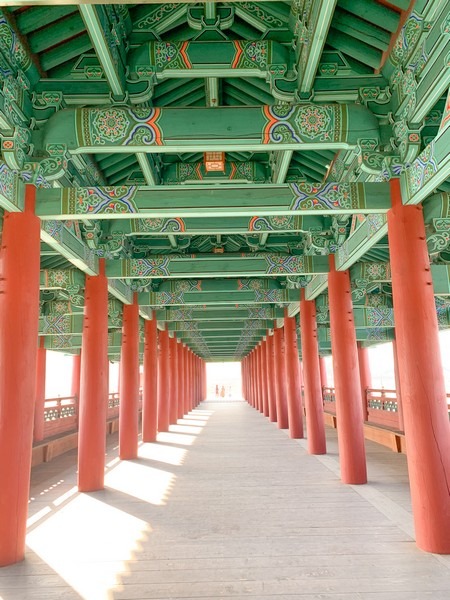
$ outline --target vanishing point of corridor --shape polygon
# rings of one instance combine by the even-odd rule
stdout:
[[[369,483],[364,486],[344,485],[340,482],[335,429],[327,428],[328,455],[319,457],[306,454],[303,441],[293,440],[243,401],[205,402],[169,428],[170,432],[158,434],[158,443],[140,444],[138,460],[118,461],[116,435],[109,437],[105,490],[81,495],[76,490],[76,450],[72,451],[33,469],[26,561],[0,571],[0,600],[89,600],[229,598],[327,600],[447,600],[450,596],[450,557],[422,553],[414,544],[405,456],[367,441]]]

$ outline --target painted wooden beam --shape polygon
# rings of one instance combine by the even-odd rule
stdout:
[[[111,89],[113,96],[123,97],[125,94],[125,70],[111,35],[111,27],[105,7],[88,4],[80,4],[79,9],[95,51]]]
[[[214,294],[189,292],[140,292],[139,299],[140,306],[147,307],[176,306],[195,306],[199,304],[206,306],[213,306],[218,304],[232,306],[238,304],[283,304],[295,301],[298,297],[298,290],[281,290],[231,291],[219,291]]]
[[[193,162],[175,163],[168,165],[163,169],[162,176],[163,183],[166,185],[197,183],[206,183],[217,182],[224,183],[228,182],[241,183],[265,183],[268,179],[268,174],[266,170],[266,166],[262,163],[245,161],[240,162],[232,161],[226,161],[224,172],[207,172],[203,161],[201,162]]]
[[[300,184],[227,186],[222,189],[215,186],[205,186],[200,189],[196,186],[162,186],[155,189],[135,186],[47,189],[37,191],[37,214],[44,220],[89,220],[95,215],[95,219],[113,219],[134,218],[153,219],[157,218],[182,219],[186,217],[202,218],[236,216],[247,216],[258,220],[260,215],[268,216],[330,214],[356,214],[385,213],[390,207],[389,183],[334,183],[316,184],[298,183]],[[182,223],[174,224],[172,230],[183,229]]]
[[[219,311],[216,307],[185,309],[169,309],[155,311],[158,321],[174,322],[189,321],[211,321],[268,319],[283,318],[283,309],[279,308],[257,306],[248,308],[232,307],[227,307],[220,307]]]
[[[36,152],[43,153],[64,147],[70,154],[98,153],[172,152],[223,151],[251,151],[315,149],[350,149],[356,147],[360,140],[372,139],[376,146],[380,138],[379,126],[376,117],[365,106],[354,104],[324,104],[318,105],[306,103],[291,106],[287,109],[276,106],[257,106],[205,108],[168,108],[150,107],[145,109],[128,106],[70,108],[59,111],[48,120],[43,131],[35,134],[33,140]]]
[[[259,277],[263,276],[310,275],[328,272],[328,258],[320,256],[310,256],[266,253],[244,254],[233,254],[229,253],[222,256],[217,254],[180,256],[174,255],[162,255],[144,259],[106,260],[106,273],[108,278],[147,279],[229,277]]]
[[[128,60],[129,75],[133,79],[158,79],[186,77],[190,79],[198,77],[204,78],[229,77],[261,77],[266,79],[275,73],[280,77],[287,72],[289,64],[289,50],[278,42],[269,40],[245,40],[215,41],[150,41],[143,44],[129,53]]]
[[[312,90],[314,81],[333,16],[337,0],[314,0],[308,3],[303,3],[304,10],[300,15],[298,11],[302,3],[292,2],[291,9],[291,22],[296,23],[297,34],[296,39],[297,77],[298,89],[301,94],[309,95],[310,91]]]

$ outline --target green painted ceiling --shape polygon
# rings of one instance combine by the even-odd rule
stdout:
[[[225,152],[227,173],[240,168],[251,174],[235,183],[221,174],[194,176],[202,170],[204,148],[197,142],[193,151],[186,152],[181,142],[164,151],[134,152],[118,147],[109,153],[99,149],[68,157],[59,175],[48,180],[52,187],[119,186],[157,186],[192,184],[202,190],[236,187],[238,196],[253,181],[262,187],[271,183],[296,185],[382,181],[399,175],[438,136],[449,84],[445,74],[445,57],[450,48],[444,19],[450,3],[439,0],[324,0],[210,2],[116,3],[81,6],[53,0],[49,5],[11,0],[3,10],[5,21],[32,62],[31,84],[22,97],[14,99],[21,112],[21,127],[31,131],[26,163],[48,159],[38,143],[52,116],[63,109],[131,105],[138,110],[237,107],[275,106],[278,111],[299,104],[359,104],[376,115],[379,139],[362,139],[356,145],[337,148],[325,143],[305,150],[300,142],[290,150],[233,148]],[[287,222],[274,217],[269,227],[250,229],[247,218],[207,215],[202,225],[184,229],[156,227],[139,230],[131,220],[76,220],[68,224],[73,245],[77,239],[97,255],[111,260],[200,255],[223,260],[209,281],[215,282],[210,291],[195,290],[196,278],[167,280],[163,277],[122,278],[123,291],[110,290],[117,298],[139,290],[144,314],[150,306],[158,309],[159,322],[177,320],[191,325],[177,334],[205,359],[239,359],[260,340],[263,332],[282,316],[285,305],[295,315],[300,287],[307,286],[308,294],[326,306],[326,288],[320,276],[281,273],[261,279],[242,271],[241,278],[226,278],[229,259],[240,254],[318,258],[350,248],[352,265],[390,260],[385,228],[379,220],[379,235],[366,245],[357,239],[367,225],[360,216],[336,212]],[[71,257],[46,238],[42,241],[42,270],[73,269]],[[427,223],[433,262],[445,264],[450,253],[444,242],[436,241],[435,215],[431,211]],[[51,290],[42,288],[42,312],[48,316],[59,308],[53,302],[70,300],[68,289]],[[49,347],[79,348],[78,322],[63,336],[46,335]],[[371,282],[364,292],[389,305],[391,294],[389,282]],[[254,43],[245,66],[231,68],[227,55],[246,43]],[[378,336],[363,323],[358,329],[359,339],[372,343],[391,335],[381,322]],[[163,299],[192,284],[194,289],[185,292],[186,302],[167,307]],[[320,324],[322,353],[330,351],[326,316]],[[117,334],[110,348],[111,356],[118,355],[120,318],[110,328]],[[403,35],[403,63],[397,64],[395,42]],[[160,56],[176,47],[183,51],[161,65]],[[450,192],[448,175],[431,191]],[[220,323],[208,337],[202,325],[205,315],[210,324]],[[233,334],[223,324],[234,317],[238,327]],[[423,45],[422,54],[409,52],[407,44]],[[151,73],[143,57],[156,53]],[[197,192],[189,185],[189,199],[194,205]],[[440,218],[450,219],[443,200]],[[182,114],[188,130],[192,112]],[[415,86],[407,87],[411,71]],[[3,137],[9,137],[8,128],[2,126]],[[73,302],[72,313],[81,311]],[[418,27],[421,37],[414,37]]]

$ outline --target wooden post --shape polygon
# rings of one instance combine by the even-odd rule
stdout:
[[[45,404],[46,369],[46,349],[44,345],[46,337],[42,336],[39,339],[39,346],[37,351],[36,374],[36,387],[35,402],[34,419],[33,438],[35,442],[40,441],[44,439],[44,430],[45,422],[44,418]]]
[[[0,312],[0,505],[0,567],[11,564],[24,559],[32,448],[36,379],[36,369],[39,309],[40,221],[34,214],[35,190],[34,186],[27,186],[25,194],[25,213],[4,213],[1,247]]]
[[[285,353],[285,371],[288,415],[289,431],[290,437],[298,439],[303,438],[303,418],[301,402],[301,383],[300,378],[296,326],[295,317],[289,317],[287,308],[285,308],[284,317]]]
[[[167,432],[169,429],[169,405],[170,383],[169,343],[169,334],[167,328],[159,332],[159,340],[160,344],[159,351],[158,389],[158,431],[163,432]]]
[[[152,311],[152,320],[145,320],[144,327],[144,370],[143,393],[142,420],[142,438],[143,442],[155,442],[157,435],[157,405],[158,383],[158,344],[157,321],[155,311]]]
[[[411,496],[417,544],[423,551],[450,554],[450,508],[449,493],[450,471],[450,427],[447,411],[446,391],[440,354],[437,319],[422,208],[414,205],[402,206],[399,180],[391,180],[392,208],[388,213],[388,228],[397,350]]]
[[[274,330],[274,371],[276,379],[276,393],[277,415],[277,422],[278,428],[285,429],[289,428],[286,392],[285,359],[284,334],[283,328],[278,328]]]
[[[269,408],[269,420],[272,422],[277,422],[277,412],[275,379],[274,364],[274,336],[270,334],[269,330],[267,330],[266,342],[267,346],[266,351],[266,367],[268,376],[267,377]]]
[[[106,441],[106,421],[109,379],[108,350],[108,283],[105,274],[104,258],[99,260],[100,269],[99,276],[86,276],[81,363],[79,413],[78,456],[78,489],[82,492],[94,491],[104,488],[105,453]],[[74,379],[77,373],[73,373]]]
[[[121,360],[120,398],[119,413],[119,459],[135,459],[138,454],[138,433],[139,425],[138,420],[139,398],[139,307],[137,301],[137,295],[135,292],[133,304],[123,306],[123,326]]]
[[[357,484],[363,484],[367,482],[366,460],[364,440],[361,386],[351,293],[349,272],[335,270],[334,255],[330,255],[330,271],[328,275],[328,285],[330,312],[331,344],[332,348],[336,404],[336,413],[341,473],[341,478],[344,483]]]
[[[361,388],[362,411],[363,417],[363,421],[368,421],[367,390],[372,387],[372,381],[368,351],[369,350],[367,347],[363,347],[360,342],[357,344],[358,352],[358,359],[360,376]]]
[[[178,417],[178,361],[177,340],[174,333],[174,336],[169,338],[170,356],[170,393],[169,414],[170,424],[176,424]]]
[[[323,411],[323,401],[318,349],[316,314],[315,301],[305,300],[304,288],[301,290],[300,313],[301,337],[302,351],[306,420],[307,445],[309,454],[326,454],[326,442]]]

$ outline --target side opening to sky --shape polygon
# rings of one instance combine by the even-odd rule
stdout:
[[[222,363],[214,362],[210,362],[206,364],[207,376],[207,399],[242,399],[241,362],[226,362]]]

